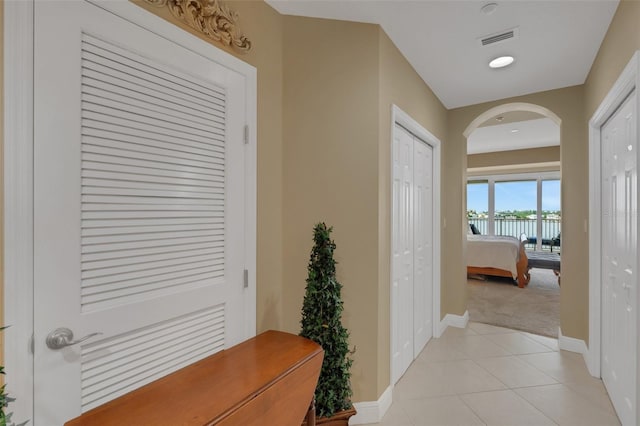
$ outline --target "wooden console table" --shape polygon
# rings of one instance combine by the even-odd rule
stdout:
[[[121,425],[188,426],[216,425],[225,426],[256,426],[260,425],[299,426],[305,417],[315,419],[315,413],[308,413],[322,364],[323,354],[321,347],[314,342],[295,335],[276,331],[268,331],[233,347],[215,354],[89,411],[66,423],[67,426],[89,425],[94,426]]]

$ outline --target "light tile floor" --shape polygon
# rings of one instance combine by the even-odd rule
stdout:
[[[538,426],[549,425],[604,426],[620,424],[601,380],[593,378],[588,372],[581,355],[559,350],[557,340],[504,328],[471,322],[465,329],[449,327],[440,338],[431,340],[394,388],[392,404],[379,426],[471,425]]]

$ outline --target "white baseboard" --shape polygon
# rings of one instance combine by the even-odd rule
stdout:
[[[582,340],[566,336],[563,335],[560,327],[559,326],[558,337],[558,344],[560,349],[581,354],[582,354],[586,365],[592,375],[591,369],[590,354],[587,346],[584,340]]]
[[[579,353],[584,355],[588,350],[586,344],[584,340],[576,339],[571,337],[565,336],[562,333],[561,328],[559,328],[558,335],[558,342],[560,349],[573,352]]]
[[[356,425],[374,423],[380,422],[391,405],[392,403],[392,386],[388,386],[377,401],[370,401],[354,403],[357,414],[349,419],[349,425]]]
[[[439,331],[438,336],[434,337],[440,337],[444,332],[448,326],[459,328],[464,328],[467,326],[469,319],[469,315],[468,311],[464,311],[466,312],[461,316],[460,315],[448,314],[441,320],[439,327]]]
[[[445,318],[446,319],[448,320],[448,325],[458,328],[464,328],[467,326],[469,319],[469,315],[468,311],[465,311],[465,312],[462,316],[450,314],[447,314]]]

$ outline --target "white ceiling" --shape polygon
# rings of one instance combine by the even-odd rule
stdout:
[[[448,109],[525,94],[583,84],[617,7],[618,0],[439,0],[265,0],[282,14],[347,20],[380,24],[402,53]],[[519,32],[516,38],[483,47],[477,39],[517,27]],[[499,70],[493,70],[488,67],[489,60],[504,54],[512,55],[517,59],[512,66]],[[494,1],[499,5],[491,15],[481,13],[481,6]]]
[[[499,151],[503,151],[551,146],[559,146],[560,142],[560,127],[549,118],[538,118],[538,119],[481,127],[472,132],[467,141],[467,154],[474,154]],[[517,133],[512,131],[517,129]]]

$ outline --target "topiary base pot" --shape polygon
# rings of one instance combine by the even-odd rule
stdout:
[[[331,426],[348,426],[350,417],[355,416],[356,412],[355,408],[350,408],[352,409],[340,411],[336,413],[330,417],[316,417],[316,425]],[[302,426],[306,426],[307,424],[306,419],[302,424]]]

